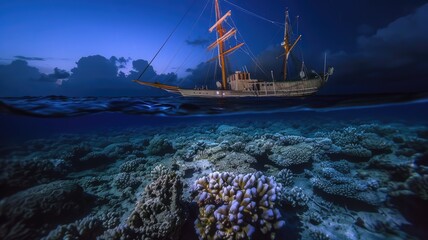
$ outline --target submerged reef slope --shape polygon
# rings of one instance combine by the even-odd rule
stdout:
[[[18,146],[0,147],[0,239],[169,239],[178,240],[209,239],[327,239],[333,240],[386,239],[428,239],[428,225],[426,221],[428,200],[428,126],[422,123],[368,121],[312,120],[263,120],[243,119],[219,122],[217,118],[196,123],[156,127],[136,127],[100,133],[66,134],[43,139],[35,139]]]

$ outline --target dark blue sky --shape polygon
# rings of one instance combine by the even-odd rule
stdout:
[[[203,48],[216,37],[208,32],[208,28],[213,23],[212,0],[188,0],[178,1],[162,0],[152,1],[134,0],[116,1],[112,0],[94,1],[72,0],[18,0],[0,2],[0,79],[0,96],[57,94],[70,95],[79,95],[77,83],[86,84],[91,81],[99,83],[104,87],[93,91],[87,88],[88,95],[109,94],[108,89],[121,88],[120,94],[139,94],[140,89],[129,83],[130,70],[142,69],[132,62],[139,59],[150,60],[185,12],[191,7],[188,16],[153,64],[153,76],[177,72],[179,78],[200,79],[204,66],[198,65],[211,57],[212,53]],[[299,32],[304,35],[300,46],[306,62],[315,68],[321,67],[324,50],[330,54],[329,63],[335,66],[337,71],[327,91],[365,91],[365,87],[358,83],[362,78],[373,83],[374,88],[367,91],[379,91],[383,85],[392,86],[392,90],[402,88],[396,72],[407,73],[413,79],[426,75],[428,31],[426,24],[428,7],[422,0],[403,1],[333,0],[318,1],[312,0],[274,1],[246,0],[228,0],[235,4],[269,19],[279,22],[284,22],[284,11],[288,6],[293,21],[299,15]],[[280,42],[283,29],[242,12],[224,0],[220,0],[224,12],[232,9],[232,18],[250,49],[265,65],[279,64],[274,55]],[[232,59],[236,63],[231,66],[237,68],[252,64],[244,53],[237,52]],[[67,89],[55,80],[69,78],[68,82],[76,87]],[[31,88],[16,90],[23,82]],[[416,82],[423,87],[428,85]],[[177,78],[168,78],[169,82]],[[421,73],[415,76],[414,71]]]

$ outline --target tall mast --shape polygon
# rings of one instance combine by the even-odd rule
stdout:
[[[283,65],[284,76],[283,74],[284,82],[287,78],[287,70],[288,58],[290,53],[296,45],[300,39],[301,39],[302,35],[299,35],[297,39],[295,40],[293,44],[290,44],[290,40],[291,30],[289,24],[289,15],[288,10],[286,10],[285,15],[285,22],[284,41],[280,44],[283,46],[284,50],[284,67]]]
[[[218,41],[220,39],[224,36],[225,32],[221,22],[217,25],[216,29],[218,34],[218,36],[217,40],[218,42],[219,52],[219,57],[222,74],[222,88],[224,91],[227,87],[227,79],[226,81],[227,76],[225,60],[224,47],[224,41]],[[215,0],[215,1],[216,21],[219,22],[222,18],[219,5],[218,0]]]
[[[223,90],[227,89],[227,78],[226,59],[226,55],[230,54],[236,50],[244,45],[244,43],[237,44],[237,45],[226,50],[224,42],[231,37],[236,35],[237,29],[233,28],[226,32],[222,24],[227,18],[231,16],[231,12],[230,10],[225,14],[222,17],[219,5],[218,0],[215,0],[216,23],[209,29],[210,32],[214,31],[215,28],[217,32],[217,37],[216,41],[209,45],[208,48],[210,50],[218,46],[218,59],[219,59],[222,72],[222,82],[221,86]]]

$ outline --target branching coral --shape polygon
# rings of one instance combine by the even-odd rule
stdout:
[[[243,175],[242,174],[236,175],[232,173],[221,173],[215,172],[197,180],[194,186],[198,192],[196,199],[199,206],[199,216],[195,223],[195,227],[200,238],[205,239],[251,239],[255,236],[275,238],[275,230],[280,228],[284,225],[279,210],[275,207],[278,193],[282,189],[275,181],[274,177],[266,177],[259,172]]]
[[[131,214],[127,222],[129,229],[142,239],[177,239],[182,225],[184,224],[185,216],[183,207],[180,199],[182,191],[182,183],[179,177],[173,172],[167,171],[160,175],[150,184],[146,187],[143,197],[138,201],[134,210]]]
[[[309,200],[308,196],[305,193],[302,188],[298,187],[294,187],[290,189],[283,189],[281,196],[281,200],[282,198],[284,200],[286,204],[290,205],[293,207],[298,207],[296,206],[302,207],[306,206]]]
[[[284,186],[292,186],[293,184],[293,173],[288,169],[282,169],[282,170],[278,172],[277,177],[276,175],[277,182],[281,183]]]

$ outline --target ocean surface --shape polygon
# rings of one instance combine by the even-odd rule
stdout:
[[[0,239],[301,239],[428,239],[428,93],[366,95],[322,96],[294,99],[281,98],[203,99],[175,97],[108,98],[104,97],[71,98],[55,96],[41,97],[0,98]]]

